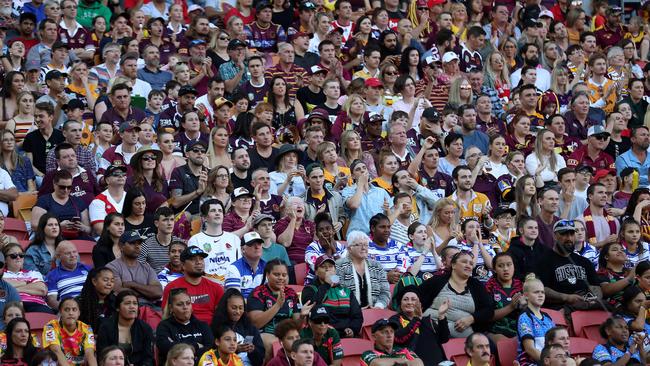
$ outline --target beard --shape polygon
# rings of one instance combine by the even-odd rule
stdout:
[[[539,58],[537,57],[533,57],[529,59],[528,58],[526,59],[525,60],[526,65],[533,66],[531,67],[536,67],[539,63]]]

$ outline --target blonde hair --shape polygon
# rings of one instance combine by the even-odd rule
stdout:
[[[342,133],[340,140],[340,150],[341,152],[340,157],[341,157],[345,160],[347,164],[351,164],[352,162],[348,156],[349,152],[348,148],[347,147],[348,142],[350,141],[353,135],[354,135],[358,136],[360,140],[361,138],[359,134],[359,133],[354,130],[347,130]]]
[[[538,284],[544,287],[544,285],[542,281],[537,278],[536,277],[534,273],[530,273],[526,275],[525,280],[523,286],[523,292],[526,293],[530,291],[533,286]]]
[[[350,94],[346,100],[342,107],[342,109],[351,119],[350,112],[351,105],[354,100],[357,100],[362,101],[361,102],[364,107],[364,112],[365,114],[366,105],[362,97],[358,94]]]
[[[540,164],[544,163],[543,162],[542,150],[543,148],[543,137],[545,133],[549,133],[553,134],[553,132],[547,129],[542,129],[538,131],[536,138],[534,153]],[[557,154],[553,151],[551,151],[549,159],[549,167],[551,171],[556,171],[558,163]]]
[[[172,346],[167,355],[167,359],[165,365],[166,366],[172,366],[172,360],[176,359],[181,356],[181,355],[185,350],[190,349],[192,350],[196,357],[194,346],[184,343],[179,343]]]
[[[440,200],[435,204],[429,224],[434,231],[436,227],[440,224],[439,217],[442,210],[450,205],[456,209],[456,204],[451,198],[447,197]],[[457,210],[455,216],[459,216],[458,212]]]
[[[570,72],[566,67],[562,65],[557,65],[559,66],[554,67],[551,74],[551,90],[555,92],[556,94],[560,95],[564,95],[568,93],[570,85],[568,81],[568,76]],[[567,82],[564,86],[564,90],[560,90],[560,87],[557,82],[558,77],[561,72],[567,73]]]
[[[454,105],[455,107],[459,107],[465,104],[472,104],[473,96],[473,91],[474,90],[470,89],[470,95],[467,101],[461,100],[460,93],[460,87],[463,82],[467,82],[467,84],[471,86],[468,79],[463,77],[457,77],[451,84],[449,91],[449,96],[448,103]]]
[[[219,129],[223,129],[227,131],[228,133],[228,129],[224,126],[216,126],[210,131],[210,135],[209,139],[207,155],[208,157],[209,167],[210,169],[214,168],[217,161],[217,157],[215,152],[214,137],[216,133]],[[226,148],[226,152],[227,154],[228,147],[227,145]]]
[[[328,148],[333,148],[336,152],[336,145],[332,142],[328,141],[324,141],[318,145],[316,150],[317,154],[317,159],[322,162],[323,160],[323,155]]]
[[[496,84],[496,79],[506,84],[510,87],[509,68],[506,61],[505,57],[500,51],[494,50],[489,56],[485,67],[486,73],[489,79]],[[503,62],[503,68],[499,74],[493,69],[491,59],[495,55],[500,56]],[[496,85],[491,85],[494,87]]]

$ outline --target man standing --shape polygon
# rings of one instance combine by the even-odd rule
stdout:
[[[58,25],[54,20],[46,19],[39,23],[38,31],[40,42],[32,47],[27,54],[26,62],[27,66],[35,61],[42,67],[45,67],[51,60],[53,44],[58,40]],[[65,62],[66,65],[77,59],[74,53],[68,56]]]
[[[109,97],[113,107],[104,112],[101,118],[100,122],[106,122],[113,126],[114,131],[120,129],[123,123],[127,123],[129,128],[130,129],[140,130],[140,127],[136,125],[144,121],[147,117],[144,111],[136,107],[131,106],[131,100],[132,100],[130,87],[124,83],[120,83],[112,86]]]
[[[639,185],[644,186],[648,186],[649,184],[648,173],[650,169],[650,159],[647,159],[648,155],[647,151],[650,146],[650,132],[647,126],[638,126],[640,127],[633,128],[631,134],[631,141],[632,145],[630,149],[617,157],[615,164],[618,175],[626,168],[635,168],[639,173]]]
[[[600,108],[608,114],[613,112],[617,100],[618,84],[608,78],[607,79],[608,69],[607,59],[604,53],[594,53],[589,58],[588,65],[591,72],[591,76],[586,83],[589,90],[589,94],[591,105],[591,107]]]
[[[197,246],[202,249],[207,253],[206,276],[212,280],[222,285],[225,283],[229,265],[233,263],[241,257],[241,239],[235,235],[231,233],[223,231],[222,227],[224,215],[224,211],[223,204],[218,200],[214,199],[210,199],[201,204],[201,218],[205,228],[199,233],[192,236],[188,242],[188,246]]]
[[[608,145],[607,146],[604,151],[611,157],[617,157],[631,148],[631,141],[629,136],[623,136],[624,131],[628,130],[628,121],[624,119],[622,113],[618,112],[610,113],[607,118],[606,130],[611,131]],[[638,79],[633,79],[637,81],[636,85],[642,86],[642,81]],[[630,128],[636,127],[630,123]]]
[[[119,44],[111,42],[105,45],[102,52],[104,63],[91,68],[89,75],[89,79],[95,81],[101,90],[107,90],[109,81],[119,75],[120,70],[121,48]]]
[[[145,63],[145,66],[137,71],[137,75],[138,79],[150,84],[152,89],[157,90],[162,90],[167,82],[172,79],[173,75],[168,71],[160,70],[160,52],[157,46],[149,43],[142,52]]]
[[[423,186],[431,190],[437,200],[451,195],[454,190],[454,186],[452,177],[438,170],[438,165],[440,154],[437,148],[434,147],[434,137],[428,137],[424,142],[423,146],[420,150],[417,155],[409,165],[408,170],[409,174],[417,180]]]
[[[320,59],[318,55],[312,52],[309,52],[310,33],[299,32],[290,36],[290,44],[294,47],[295,59],[295,64],[301,67],[306,70],[309,70],[312,66],[317,65]],[[305,5],[304,1],[301,6]]]
[[[180,238],[173,236],[174,222],[174,211],[169,207],[160,207],[155,210],[153,221],[156,228],[156,234],[145,240],[142,246],[138,260],[143,263],[147,263],[153,268],[156,273],[160,273],[170,261],[169,252],[169,247],[174,241],[181,240]]]
[[[341,194],[346,206],[350,211],[350,219],[347,232],[358,230],[367,234],[370,232],[369,221],[373,216],[384,211],[384,204],[391,206],[392,201],[388,193],[385,189],[375,186],[369,183],[368,169],[364,162],[356,160],[351,163],[350,168],[355,184],[344,188]]]
[[[132,85],[131,96],[138,96],[142,97],[146,99],[152,89],[151,85],[149,83],[138,78],[137,63],[139,57],[137,53],[126,53],[122,58],[120,64],[120,69],[123,75],[127,77],[131,80]]]
[[[241,147],[233,150],[231,157],[233,164],[233,170],[230,177],[234,189],[239,188],[246,188],[250,193],[253,189],[251,183],[252,175],[250,170],[251,162],[247,148]]]
[[[486,335],[482,333],[476,332],[467,337],[464,348],[465,352],[470,358],[468,365],[477,366],[489,366],[491,359],[491,351],[489,339]]]
[[[257,232],[253,231],[243,235],[241,246],[242,253],[242,257],[231,264],[228,268],[227,278],[225,284],[225,289],[234,288],[242,292],[244,299],[248,297],[255,287],[261,285],[264,277],[264,268],[266,263],[262,258],[263,249],[262,248],[264,241]]]
[[[303,81],[306,76],[306,70],[294,63],[295,55],[294,49],[292,45],[287,43],[283,43],[278,46],[278,53],[279,59],[277,64],[265,70],[265,78],[270,80],[274,77],[282,77],[285,81],[287,85],[287,92],[290,98],[294,98],[299,87],[303,86]]]
[[[609,243],[618,242],[619,222],[605,210],[607,204],[608,198],[606,187],[601,183],[595,183],[590,185],[587,190],[587,194],[589,205],[584,211],[582,216],[578,218],[585,223],[586,235],[585,240],[596,248],[600,248]]]
[[[65,141],[65,138],[60,130],[53,128],[54,114],[54,108],[49,102],[40,102],[35,105],[34,117],[37,129],[27,134],[23,143],[23,149],[26,153],[27,157],[32,161],[33,168],[38,180],[38,177],[43,177],[46,172],[46,157],[53,148],[58,144]]]
[[[172,207],[177,210],[184,210],[193,215],[198,214],[200,198],[207,187],[207,179],[208,171],[203,164],[206,157],[207,145],[201,140],[191,140],[185,147],[185,154],[187,158],[187,164],[175,168],[172,173],[169,185],[172,198]]]
[[[561,189],[557,215],[558,216],[563,219],[567,219],[572,220],[581,215],[588,205],[587,201],[582,197],[575,195],[576,185],[576,173],[574,169],[570,168],[561,168],[557,174]]]
[[[96,161],[95,160],[91,150],[81,144],[82,132],[82,126],[80,122],[70,120],[63,124],[63,134],[65,141],[74,147],[77,158],[79,164],[87,170],[93,172],[97,171]],[[46,162],[46,173],[55,170],[59,167],[58,166],[55,155],[53,150],[50,150],[47,155]]]
[[[223,98],[225,93],[225,82],[217,76],[214,76],[208,83],[208,89],[207,93],[197,98],[194,103],[195,108],[203,115],[204,121],[204,125],[207,125],[211,129],[215,126],[214,117],[216,106],[215,102],[220,98]]]
[[[590,292],[590,286],[596,287],[600,285],[593,264],[587,259],[574,252],[575,248],[575,226],[573,220],[560,220],[553,225],[554,239],[553,249],[546,252],[539,262],[535,275],[544,283],[546,298],[545,303],[554,308],[566,305],[581,309],[592,308],[598,305],[599,291]]]
[[[112,270],[115,276],[115,280],[114,291],[118,293],[123,289],[129,289],[134,291],[139,294],[139,299],[146,303],[153,303],[159,300],[163,294],[161,285],[153,268],[145,263],[141,263],[137,260],[141,250],[142,238],[134,231],[127,231],[120,237],[119,244],[121,256],[108,263],[106,267]]]
[[[517,224],[517,231],[521,234],[511,239],[507,252],[512,256],[514,265],[514,277],[523,281],[528,273],[532,273],[536,270],[538,261],[547,249],[538,239],[539,232],[537,220],[529,216],[522,216]]]
[[[62,19],[59,25],[58,37],[60,41],[66,44],[75,55],[78,58],[86,62],[92,61],[95,51],[95,47],[90,34],[76,19],[78,11],[78,7],[76,1],[72,0],[65,0],[60,3],[62,11]]]
[[[475,146],[479,148],[484,155],[488,155],[489,137],[484,132],[477,130],[477,125],[476,118],[477,114],[474,106],[466,103],[459,108],[458,114],[461,119],[461,129],[463,137],[464,146]]]
[[[372,350],[364,352],[361,358],[361,366],[368,366],[393,365],[419,366],[423,365],[422,361],[413,353],[407,348],[402,348],[394,346],[395,330],[399,329],[399,325],[391,320],[381,319],[374,323],[371,329],[374,340],[374,345]],[[486,342],[489,351],[489,344],[486,337]]]
[[[469,77],[469,81],[473,91],[474,100],[476,104],[479,117],[487,126],[499,126],[499,133],[503,135],[505,134],[505,125],[501,120],[505,115],[505,111],[497,92],[494,88],[484,84],[484,70],[475,68],[470,71]],[[484,109],[480,108],[479,101],[483,97],[488,98],[489,103],[485,104],[491,108],[489,109]],[[483,132],[489,133],[484,130]]]
[[[246,44],[242,41],[238,39],[232,39],[228,45],[227,50],[230,60],[221,65],[218,70],[220,78],[225,81],[225,88],[226,92],[232,94],[246,83],[250,78],[248,69],[245,63],[246,53]]]
[[[251,48],[256,48],[258,52],[266,53],[277,52],[277,47],[279,43],[286,42],[287,38],[284,28],[277,24],[272,23],[272,5],[267,2],[259,2],[256,7],[255,17],[256,21],[250,24],[244,26],[244,32]]]
[[[209,256],[205,252],[198,247],[190,245],[181,253],[180,258],[182,265],[184,275],[168,284],[165,288],[162,299],[162,308],[165,308],[171,291],[181,288],[185,289],[190,297],[192,304],[193,313],[198,319],[207,324],[211,324],[214,312],[220,300],[224,293],[223,287],[204,277],[205,259]]]

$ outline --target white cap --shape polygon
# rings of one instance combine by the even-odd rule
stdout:
[[[204,11],[204,8],[199,5],[195,4],[188,6],[188,13],[193,12],[191,11],[199,10]]]
[[[264,242],[264,241],[258,233],[254,231],[246,233],[243,237],[243,241],[244,245],[247,245],[256,242]]]
[[[454,52],[450,52],[447,52],[443,55],[442,60],[443,63],[448,63],[454,60],[459,60],[459,59],[458,55]]]
[[[540,18],[544,16],[546,16],[552,19],[554,19],[554,15],[553,14],[550,10],[546,9],[545,9],[540,12],[539,17]]]

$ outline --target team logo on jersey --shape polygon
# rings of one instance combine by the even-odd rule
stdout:
[[[206,244],[203,244],[204,251],[206,252],[210,252],[211,250],[211,245],[208,243],[204,243]]]

